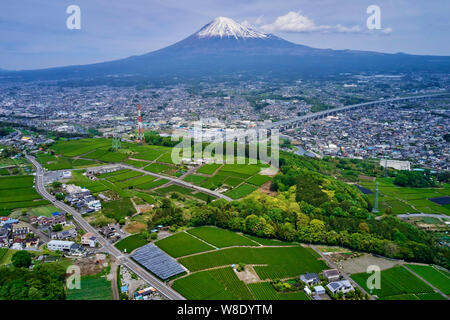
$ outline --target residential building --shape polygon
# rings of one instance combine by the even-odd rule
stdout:
[[[81,244],[83,245],[87,245],[90,247],[96,247],[96,246],[98,242],[97,238],[95,236],[92,232],[89,232],[85,234],[81,237]]]
[[[319,276],[315,273],[306,273],[300,276],[300,280],[308,285],[312,285],[315,284],[320,283],[320,279]]]
[[[327,270],[324,270],[323,273],[324,277],[330,282],[336,281],[339,280],[340,276],[339,271],[336,269],[331,269]]]
[[[321,294],[325,294],[326,292],[325,288],[324,287],[319,285],[320,286],[315,286],[314,288],[314,292],[319,295]]]
[[[64,251],[69,252],[71,249],[75,244],[75,242],[71,241],[52,240],[48,242],[47,246],[49,250],[54,251]]]
[[[328,289],[334,294],[338,293],[336,292],[341,292],[346,293],[350,291],[353,291],[354,289],[350,282],[347,280],[342,280],[340,281],[330,282],[327,286]]]

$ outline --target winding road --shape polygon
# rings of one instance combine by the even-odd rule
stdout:
[[[53,205],[70,214],[83,230],[87,232],[92,232],[97,238],[105,251],[107,252],[116,259],[118,263],[125,266],[146,282],[157,290],[167,299],[172,300],[185,300],[185,298],[177,292],[165,284],[136,263],[127,255],[123,253],[106,240],[99,232],[86,221],[78,211],[62,202],[57,200],[50,194],[46,191],[44,184],[44,170],[34,157],[26,154],[26,158],[32,163],[36,170],[35,188],[39,194],[41,194],[44,199],[51,201]]]

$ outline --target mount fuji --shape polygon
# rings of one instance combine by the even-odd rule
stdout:
[[[344,72],[375,72],[388,73],[417,71],[450,72],[450,56],[422,56],[399,53],[391,54],[365,51],[347,50],[318,49],[290,42],[271,34],[263,33],[238,23],[227,17],[218,17],[187,38],[165,48],[141,55],[108,62],[79,66],[73,66],[27,71],[8,72],[0,78],[3,81],[54,80],[79,80],[85,82],[119,81],[118,79],[129,81],[177,81],[210,78],[230,77],[238,75],[246,77],[265,76],[284,78],[293,78],[322,75],[329,75]]]

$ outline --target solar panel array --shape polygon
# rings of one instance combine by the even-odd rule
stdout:
[[[182,273],[187,270],[182,266],[174,259],[153,244],[148,244],[136,250],[131,256],[133,259],[157,276],[162,279],[165,280],[175,275]]]

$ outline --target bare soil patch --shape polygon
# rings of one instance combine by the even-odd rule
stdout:
[[[254,269],[252,265],[246,265],[244,268],[244,270],[240,272],[235,271],[236,274],[239,279],[245,283],[251,283],[260,282],[261,280]]]
[[[136,221],[133,221],[129,223],[124,227],[125,231],[131,234],[139,233],[142,231],[147,229],[147,225],[145,223]]]
[[[261,186],[259,190],[264,194],[275,197],[277,194],[277,192],[275,191],[271,191],[270,189],[271,181],[269,181],[267,182]]]
[[[81,275],[92,275],[97,274],[103,269],[103,265],[97,261],[96,261],[95,257],[84,257],[79,259],[74,262],[74,265],[77,265],[80,269]]]
[[[345,272],[350,274],[357,273],[366,272],[368,267],[371,265],[377,265],[381,270],[388,269],[402,262],[401,260],[392,260],[380,257],[378,257],[368,254],[364,254],[355,258],[344,260],[340,262],[342,268]]]

